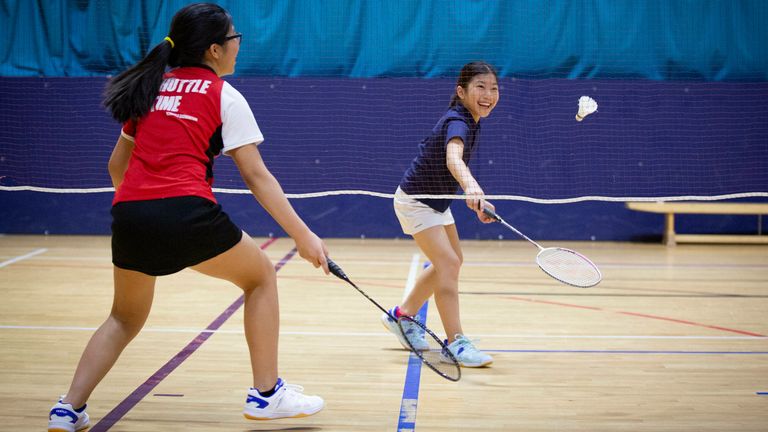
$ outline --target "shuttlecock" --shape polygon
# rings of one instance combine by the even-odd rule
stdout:
[[[598,105],[595,100],[588,96],[583,96],[579,98],[578,103],[579,107],[578,112],[575,117],[576,120],[580,122],[587,116],[597,111]]]

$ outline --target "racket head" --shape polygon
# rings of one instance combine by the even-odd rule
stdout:
[[[454,355],[448,349],[444,342],[421,322],[411,317],[403,315],[397,319],[399,329],[403,335],[411,350],[422,362],[436,373],[444,378],[455,382],[460,380],[461,376],[461,370],[458,362]],[[423,337],[429,347],[429,350],[418,350],[414,348],[413,338]]]
[[[559,281],[568,285],[584,288],[595,286],[602,280],[602,274],[598,268],[593,262],[583,255],[570,249],[557,247],[541,249],[536,258],[537,263],[542,270],[550,276]]]

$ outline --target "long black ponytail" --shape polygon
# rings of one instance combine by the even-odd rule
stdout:
[[[104,93],[104,105],[114,118],[121,123],[131,119],[137,119],[148,113],[157,96],[167,67],[174,67],[201,64],[206,50],[214,43],[223,44],[232,24],[232,17],[228,12],[218,5],[207,3],[195,3],[180,9],[173,17],[167,38],[155,47],[139,62],[110,80]]]
[[[481,61],[476,61],[465,64],[460,71],[456,86],[460,86],[466,90],[472,79],[477,75],[492,73],[498,80],[498,75],[494,67],[488,63]],[[454,106],[461,101],[455,89],[449,104],[449,108]]]

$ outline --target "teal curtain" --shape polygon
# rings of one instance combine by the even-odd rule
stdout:
[[[342,77],[409,76],[426,77],[453,76],[465,62],[481,58],[496,65],[502,75],[529,78],[623,78],[766,81],[768,75],[768,0],[317,0],[235,0],[218,2],[232,13],[237,29],[245,34],[237,71],[239,75]],[[133,64],[166,35],[172,14],[190,1],[0,0],[0,76],[88,76],[113,74]]]

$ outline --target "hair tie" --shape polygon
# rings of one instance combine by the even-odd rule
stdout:
[[[167,41],[171,44],[172,49],[175,48],[175,44],[172,39],[168,36],[167,36],[163,39]]]

